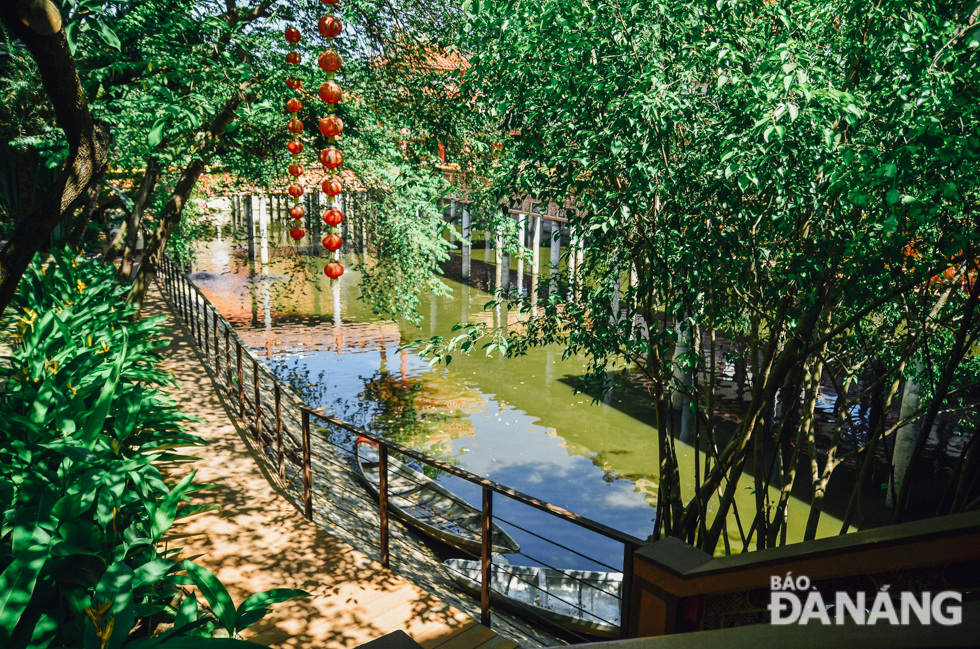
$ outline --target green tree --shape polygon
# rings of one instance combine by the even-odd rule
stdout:
[[[626,364],[650,378],[658,411],[660,478],[655,534],[678,535],[711,552],[724,535],[736,490],[746,488],[743,471],[750,466],[757,508],[743,528],[744,547],[784,543],[790,493],[802,468],[812,490],[805,537],[814,538],[829,477],[847,459],[856,464],[858,477],[841,533],[853,522],[858,494],[869,488],[874,457],[892,446],[901,424],[913,424],[915,457],[919,457],[939,412],[959,413],[956,424],[965,433],[973,428],[976,364],[969,353],[978,338],[978,154],[977,2],[803,1],[751,4],[732,1],[671,3],[490,0],[465,2],[472,65],[462,89],[497,126],[517,133],[491,176],[496,198],[523,191],[539,198],[576,201],[568,222],[583,260],[561,278],[569,290],[530,306],[524,299],[525,325],[486,344],[518,355],[529,346],[557,342],[591,360],[591,383],[604,385],[610,369]],[[720,338],[745,341],[743,356],[751,378],[746,412],[734,435],[722,435],[714,422]],[[828,454],[818,452],[813,414],[822,381],[831,383],[841,397],[835,405],[837,424]],[[978,505],[960,458],[946,496],[928,505],[938,513]],[[888,419],[907,380],[922,381],[929,394],[904,423]],[[681,436],[705,451],[704,465],[681,479],[673,448]],[[432,340],[425,350],[440,358],[491,333],[472,327],[456,340]],[[872,402],[870,426],[861,436],[849,412],[862,398]],[[895,518],[903,517],[914,481],[901,479]],[[916,358],[929,368],[923,377],[909,372]]]

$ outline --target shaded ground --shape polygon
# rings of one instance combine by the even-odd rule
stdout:
[[[171,320],[173,340],[160,367],[173,373],[181,386],[175,395],[184,411],[204,421],[190,426],[190,431],[206,439],[211,446],[193,450],[199,461],[170,466],[175,475],[197,470],[197,482],[213,486],[197,494],[199,500],[220,508],[176,525],[169,540],[219,576],[237,604],[255,592],[273,588],[303,588],[315,597],[276,606],[269,616],[244,634],[251,640],[275,647],[354,647],[393,630],[402,629],[428,649],[512,649],[518,643],[526,647],[556,644],[556,640],[515,621],[495,615],[493,631],[476,624],[471,616],[479,611],[472,600],[449,589],[439,572],[437,559],[406,528],[392,526],[392,572],[376,564],[376,508],[344,465],[319,438],[315,444],[316,524],[305,520],[294,503],[301,502],[302,484],[297,465],[286,461],[283,479],[260,458],[261,452],[236,415],[239,407],[216,386],[209,361],[199,352],[190,333],[171,312],[170,305],[154,289],[143,308],[146,315],[166,314]],[[275,451],[263,444],[266,453],[275,463]],[[223,386],[227,377],[223,366],[219,379]],[[250,373],[244,385],[252,386]]]

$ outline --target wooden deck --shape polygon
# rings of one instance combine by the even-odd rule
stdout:
[[[306,520],[276,485],[232,415],[227,403],[218,395],[189,335],[154,288],[144,307],[145,315],[169,315],[173,338],[160,367],[173,373],[181,388],[174,392],[184,411],[204,421],[188,425],[191,432],[205,438],[211,446],[189,450],[200,460],[170,466],[175,477],[196,469],[198,484],[211,484],[212,488],[196,493],[198,501],[218,506],[219,510],[201,514],[174,526],[168,542],[215,573],[227,587],[236,605],[255,592],[275,588],[301,588],[313,593],[313,597],[277,605],[265,619],[242,634],[244,638],[271,647],[342,649],[352,648],[400,628],[427,649],[515,649],[518,645],[405,579],[385,569],[349,545],[329,535]]]

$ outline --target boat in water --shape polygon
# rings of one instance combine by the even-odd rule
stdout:
[[[482,548],[481,512],[421,472],[390,456],[388,460],[388,504],[391,511],[409,525],[438,540],[471,554],[480,555]],[[355,441],[356,464],[360,476],[374,496],[379,496],[379,454],[374,442],[362,437]],[[512,553],[520,551],[518,543],[497,524],[493,524],[491,540],[493,553]]]
[[[622,573],[578,570],[561,570],[539,567],[510,565],[504,556],[494,556],[491,568],[491,603],[516,613],[528,615],[531,619],[543,618],[560,627],[578,633],[604,638],[618,638],[620,633]],[[479,561],[451,559],[444,562],[452,579],[470,594],[480,597],[481,565]]]

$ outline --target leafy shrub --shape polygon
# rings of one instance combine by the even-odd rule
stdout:
[[[251,646],[233,636],[262,617],[271,604],[307,593],[283,589],[256,594],[236,608],[223,585],[206,568],[175,558],[180,549],[161,550],[161,540],[176,520],[202,510],[200,505],[189,504],[193,474],[172,485],[155,464],[178,458],[173,449],[206,442],[186,432],[183,424],[190,419],[161,388],[173,385],[172,376],[156,368],[163,316],[133,321],[134,310],[121,300],[125,288],[115,280],[113,267],[75,257],[67,249],[46,263],[37,257],[22,279],[12,309],[19,344],[4,372],[10,380],[0,409],[0,507],[4,513],[0,530],[0,646],[9,648],[80,647],[91,649]],[[194,585],[208,602],[208,610],[199,613],[197,599],[180,588]],[[174,623],[171,629],[154,635],[161,622]]]

